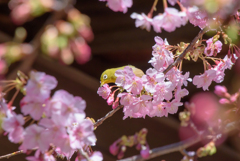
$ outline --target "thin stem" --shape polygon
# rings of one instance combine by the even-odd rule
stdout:
[[[7,93],[16,87],[14,86],[11,87],[5,91],[3,92],[5,93]]]
[[[120,109],[124,107],[123,105],[119,105],[118,107],[109,112],[103,117],[97,120],[98,121],[94,124],[94,128],[96,128],[103,123],[106,119],[110,117],[116,112]]]
[[[158,0],[155,0],[151,9],[149,13],[148,12],[148,17],[151,18],[152,18],[153,11],[157,10],[156,9],[156,6],[158,2]]]
[[[163,0],[164,11],[168,6],[167,3],[167,0]]]
[[[8,158],[7,159],[11,157],[16,155],[24,153],[23,152],[23,150],[19,150],[21,151],[17,151],[6,155],[0,156],[0,159]]]
[[[8,102],[12,104],[20,90],[18,89],[14,94],[12,98],[12,99]]]
[[[124,159],[118,161],[142,161],[151,159],[162,155],[174,152],[181,151],[197,143],[201,140],[201,137],[199,136],[195,136],[186,140],[175,143],[168,145],[152,149],[150,155],[147,159],[144,159],[139,155],[134,156]]]
[[[150,156],[146,159],[144,159],[140,156],[142,155],[137,155],[127,158],[119,160],[120,161],[142,161],[147,160],[163,155],[168,154],[173,152],[182,151],[187,148],[205,139],[208,135],[204,134],[200,135],[197,135],[183,141],[182,141],[168,145],[152,149],[151,151],[150,149]],[[240,121],[237,121],[229,123],[222,129],[222,133],[225,134],[229,133],[233,131],[239,126],[240,122]]]
[[[183,59],[188,52],[192,50],[195,44],[203,35],[206,31],[205,30],[201,30],[198,34],[193,40],[182,53],[174,62],[167,67],[168,68],[164,70],[163,73],[165,74],[175,66],[179,64]]]

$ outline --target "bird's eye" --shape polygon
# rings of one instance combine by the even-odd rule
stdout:
[[[107,79],[107,76],[106,73],[103,77],[103,79]]]

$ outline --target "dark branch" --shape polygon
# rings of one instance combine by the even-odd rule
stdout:
[[[116,112],[120,109],[124,107],[123,105],[119,105],[118,107],[109,112],[103,117],[97,120],[98,121],[94,124],[94,128],[95,128],[102,124],[103,122],[104,121],[108,118],[110,117]]]
[[[7,159],[13,156],[20,154],[24,153],[23,152],[22,150],[18,151],[5,155],[1,156],[0,155],[0,159],[8,158]]]
[[[185,56],[189,51],[193,50],[193,48],[196,43],[203,35],[206,31],[205,30],[201,30],[198,34],[187,47],[177,59],[171,64],[167,67],[168,68],[164,70],[163,73],[165,74],[169,71],[175,66],[176,66],[183,60]]]

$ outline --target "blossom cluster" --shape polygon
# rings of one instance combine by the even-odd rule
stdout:
[[[124,153],[126,152],[127,148],[127,147],[131,147],[136,146],[136,149],[141,151],[140,152],[140,153],[143,158],[146,159],[149,157],[150,153],[150,149],[146,139],[147,134],[148,130],[145,128],[142,129],[134,135],[130,136],[127,136],[125,135],[120,138],[113,143],[109,148],[110,153],[114,155],[117,155],[118,159],[120,159],[124,157]]]
[[[83,64],[90,60],[91,54],[91,50],[87,43],[88,42],[92,41],[93,37],[93,35],[90,24],[90,19],[87,15],[81,14],[78,10],[73,8],[73,9],[69,10],[67,14],[67,21],[60,20],[55,23],[57,24],[47,26],[41,38],[42,51],[46,54],[54,58],[60,59],[59,60],[63,63],[68,65],[74,62],[74,58],[79,64]]]
[[[91,120],[85,118],[85,114],[84,110],[86,107],[86,102],[80,97],[71,95],[71,94],[64,90],[57,90],[50,98],[51,91],[57,86],[57,81],[54,77],[41,72],[31,71],[29,80],[24,88],[26,94],[20,102],[21,110],[21,115],[14,112],[15,107],[13,107],[8,104],[2,98],[0,109],[1,113],[4,113],[5,117],[2,123],[2,127],[6,132],[10,141],[14,143],[21,143],[19,149],[26,153],[28,150],[36,150],[35,155],[25,158],[30,161],[35,160],[48,160],[54,161],[56,156],[60,155],[70,159],[74,152],[87,150],[89,146],[95,145],[96,141],[96,137],[93,132],[94,128]],[[100,152],[89,153],[89,158],[97,158],[97,160],[102,160],[102,156]],[[80,158],[86,159],[79,154],[78,154]]]
[[[211,84],[213,80],[214,81],[217,83],[221,83],[224,80],[225,72],[226,69],[231,69],[235,62],[238,58],[240,56],[238,47],[237,49],[236,47],[236,53],[229,54],[227,55],[222,59],[217,59],[219,60],[214,59],[214,55],[215,56],[220,52],[222,48],[222,44],[221,41],[217,40],[218,41],[213,41],[213,38],[211,38],[206,41],[207,42],[207,46],[204,50],[205,57],[203,62],[205,67],[204,72],[203,74],[199,75],[195,75],[193,79],[193,84],[197,86],[197,88],[203,88],[203,90],[208,90],[208,88]],[[210,59],[214,61],[215,65],[209,65],[211,64],[207,62],[207,59]]]
[[[140,78],[135,75],[131,67],[127,66],[122,70],[117,70],[115,74],[117,78],[115,84],[125,90],[119,90],[127,92],[119,92],[116,101],[114,101],[114,95],[117,90],[111,93],[110,87],[106,84],[98,89],[98,94],[108,101],[109,105],[113,104],[114,109],[120,98],[120,102],[124,107],[123,111],[124,113],[124,119],[128,117],[137,118],[143,117],[144,119],[146,115],[152,117],[156,116],[160,117],[165,116],[167,117],[169,113],[172,114],[177,113],[178,107],[182,105],[181,98],[189,94],[188,90],[183,86],[187,86],[188,82],[192,80],[189,77],[189,72],[187,72],[183,75],[179,69],[175,67],[165,74],[163,72],[170,64],[174,62],[174,57],[172,52],[168,49],[169,45],[167,41],[163,41],[160,37],[155,37],[156,44],[153,46],[152,59],[148,62],[152,64],[153,68],[150,68],[146,71],[146,75],[144,75]]]
[[[227,54],[223,59],[214,57],[222,50],[222,43],[218,40],[220,35],[216,35],[206,41],[207,45],[204,49],[201,41],[195,45],[196,51],[189,52],[185,57],[185,59],[190,59],[190,56],[195,62],[199,58],[203,60],[204,67],[204,73],[199,75],[195,75],[192,80],[189,76],[190,72],[183,73],[180,67],[173,67],[165,74],[165,69],[174,62],[174,57],[177,57],[179,53],[181,53],[183,48],[187,48],[185,45],[175,46],[170,46],[166,40],[164,41],[159,37],[155,37],[156,44],[154,45],[152,54],[153,56],[149,62],[154,67],[147,69],[146,74],[141,77],[136,76],[131,66],[127,66],[122,70],[117,70],[115,73],[116,79],[115,83],[118,88],[112,92],[112,87],[110,87],[106,84],[99,88],[97,93],[105,99],[107,99],[108,105],[112,105],[113,109],[119,105],[119,101],[124,107],[123,111],[124,113],[124,119],[128,117],[137,118],[141,117],[145,118],[146,114],[151,117],[157,116],[160,117],[164,116],[168,117],[168,113],[172,114],[177,113],[178,107],[182,105],[181,98],[189,94],[188,90],[183,86],[187,86],[188,81],[192,82],[197,88],[201,88],[206,91],[213,81],[220,84],[224,79],[226,69],[231,69],[236,59],[240,56],[239,49],[235,47],[236,54],[232,53]],[[208,60],[214,61],[215,65],[211,65]],[[115,93],[118,93],[116,100],[115,98]],[[174,55],[172,50],[176,50]]]
[[[229,16],[229,11],[233,11],[236,17],[239,17],[236,9],[240,7],[240,4],[235,0],[231,0],[226,3],[226,0],[214,1],[201,0],[201,1],[196,0],[192,1],[180,0],[181,1],[173,0],[168,0],[168,3],[173,6],[176,4],[178,4],[181,10],[181,11],[175,8],[167,6],[166,0],[162,0],[165,1],[164,8],[164,13],[160,13],[153,17],[152,18],[152,13],[156,5],[157,0],[154,3],[151,11],[147,15],[144,13],[139,14],[135,12],[131,14],[131,19],[136,19],[135,24],[136,27],[140,27],[150,32],[152,26],[155,32],[161,33],[163,29],[168,32],[173,32],[177,28],[186,25],[188,21],[195,26],[199,26],[201,28],[208,26],[210,26],[215,23],[219,23],[221,19],[225,19],[227,14]],[[102,1],[106,1],[109,8],[116,12],[118,11],[126,13],[128,8],[132,6],[132,0],[99,0]],[[233,9],[233,4],[236,4]]]

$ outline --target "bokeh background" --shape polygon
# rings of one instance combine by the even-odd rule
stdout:
[[[183,27],[179,28],[174,32],[170,33],[164,31],[158,34],[153,31],[148,32],[135,27],[134,20],[129,17],[132,12],[142,13],[140,12],[149,13],[154,0],[133,0],[133,7],[129,9],[127,13],[113,12],[107,7],[105,2],[100,2],[96,0],[77,0],[74,5],[80,12],[89,16],[91,20],[91,26],[94,36],[93,41],[89,43],[92,55],[89,61],[84,64],[80,64],[75,61],[70,65],[65,65],[43,54],[41,48],[39,47],[31,54],[19,61],[12,64],[3,78],[10,79],[16,78],[16,73],[19,69],[26,74],[31,70],[43,71],[56,77],[58,81],[57,89],[64,89],[76,96],[80,96],[87,101],[86,115],[96,120],[102,117],[112,109],[96,92],[100,84],[99,79],[102,72],[107,69],[127,65],[133,65],[145,71],[152,65],[147,62],[151,59],[152,46],[155,44],[154,37],[159,36],[168,40],[169,44],[175,45],[181,42],[190,42],[196,36],[200,29],[190,24]],[[116,160],[117,158],[109,153],[109,146],[116,140],[123,135],[132,135],[144,128],[148,129],[147,140],[151,148],[154,148],[177,142],[184,138],[191,137],[195,133],[187,128],[182,128],[178,119],[178,114],[172,115],[166,118],[161,118],[129,119],[123,120],[123,112],[120,110],[96,129],[97,143],[93,149],[98,150],[102,152],[106,161]],[[27,36],[24,42],[35,43],[36,46],[40,46],[40,40],[38,35],[46,23],[53,24],[60,19],[66,19],[66,15],[61,11],[56,11],[52,12],[48,12],[21,25],[27,30]],[[216,160],[221,161],[235,161],[240,160],[240,140],[237,132],[233,132],[222,144],[218,145],[218,152],[212,156],[198,159],[204,161]],[[11,11],[8,6],[9,0],[0,0],[0,43],[12,41],[16,29],[19,25],[14,24],[10,15]],[[232,71],[228,70],[224,80],[221,84],[229,88],[230,93],[236,92],[240,86],[240,75],[239,66],[235,65]],[[183,72],[190,71],[190,77],[203,72],[203,66],[201,61],[196,62],[183,60]],[[7,154],[18,150],[19,145],[13,144],[8,141],[7,136],[0,135],[0,155]],[[167,160],[165,161],[181,160],[182,156],[179,152],[161,156],[151,160]],[[203,91],[189,83],[187,88],[191,94],[182,100],[189,101],[192,96]],[[21,154],[7,159],[10,161],[21,161],[25,160],[25,155]],[[129,148],[124,156],[127,157],[140,153],[133,148]],[[186,150],[194,150],[205,144],[200,143]],[[18,103],[22,96],[20,94],[15,101],[15,106],[20,107]],[[223,57],[228,51],[224,47],[219,57]],[[161,0],[157,6],[158,12],[162,12]],[[214,90],[214,83],[209,87],[210,91]],[[6,96],[10,100],[13,91]],[[186,133],[183,137],[179,135],[180,131]],[[182,111],[185,107],[180,107],[178,111]]]

